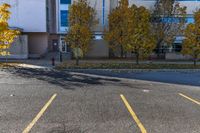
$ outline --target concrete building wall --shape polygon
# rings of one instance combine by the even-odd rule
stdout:
[[[192,56],[188,55],[183,55],[180,53],[166,53],[165,58],[167,60],[189,60],[193,59]]]
[[[28,41],[29,47],[28,45],[29,53],[29,57],[32,58],[39,58],[44,55],[48,52],[48,34],[46,33],[27,33],[28,37]]]
[[[193,12],[200,8],[200,1],[198,0],[177,0],[177,2],[179,2],[181,6],[186,6],[187,8],[187,14],[193,14]],[[130,5],[131,4],[134,4],[138,6],[144,6],[148,8],[149,9],[153,9],[155,4],[156,0],[129,0]]]
[[[96,39],[92,40],[90,47],[90,49],[86,57],[89,58],[107,58],[109,57],[109,53],[108,42],[104,41],[102,36],[103,36],[104,29],[107,27],[108,27],[108,16],[110,12],[111,8],[110,5],[113,3],[110,3],[110,0],[89,0],[90,5],[95,8],[97,12],[96,16],[99,22],[98,24],[93,27],[94,34],[95,38],[99,38],[100,36],[100,39]]]
[[[110,11],[115,8],[118,4],[118,0],[110,0]]]
[[[99,23],[93,27],[93,30],[96,32],[103,32],[104,28],[108,26],[108,16],[110,12],[110,4],[111,6],[110,0],[88,0],[92,8],[93,7],[96,11],[96,18],[97,18]]]
[[[187,14],[192,14],[199,9],[200,9],[200,1],[196,0],[197,1],[192,0],[194,1],[188,1],[190,0],[186,1],[180,1],[180,5],[188,7],[187,8]]]
[[[11,59],[27,59],[28,57],[28,39],[27,35],[22,35],[17,38],[16,39],[14,43],[13,43],[8,51],[9,53],[10,51],[10,55],[6,56],[0,56],[0,59],[6,59],[4,58]]]
[[[94,40],[96,41],[92,41],[90,47],[90,49],[86,56],[88,58],[108,58],[109,56],[109,52],[108,43],[106,41],[102,40]]]
[[[0,4],[5,3],[7,3],[11,5],[11,9],[12,15],[11,13],[11,18],[9,21],[9,25],[12,27],[17,27],[23,29],[24,32],[46,32],[47,30],[46,25],[47,27],[46,18],[46,0],[0,0]]]
[[[30,57],[39,57],[45,53],[47,52],[48,41],[47,26],[48,26],[47,19],[47,14],[48,16],[47,9],[47,0],[0,0],[0,4],[5,3],[7,3],[11,5],[11,10],[10,8],[11,14],[11,18],[10,16],[9,25],[11,27],[16,27],[22,29],[22,34],[24,34],[28,35],[28,50]],[[20,49],[16,48],[16,52],[17,51]],[[18,58],[18,56],[14,56],[17,58]]]
[[[57,32],[57,9],[58,7],[56,6],[57,4],[56,0],[47,0],[47,31],[51,34],[56,34]]]
[[[129,0],[129,4],[131,5],[134,4],[138,6],[144,6],[149,9],[153,9],[155,4],[155,0]]]

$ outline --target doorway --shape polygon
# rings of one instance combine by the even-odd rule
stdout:
[[[56,40],[52,40],[52,51],[55,52],[59,52],[59,47],[58,40],[54,39]]]

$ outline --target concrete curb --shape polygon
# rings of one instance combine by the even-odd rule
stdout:
[[[107,72],[105,71],[110,72],[120,72],[118,73],[123,72],[129,72],[127,73],[136,72],[200,72],[200,69],[65,69],[60,71],[67,71],[72,72],[70,71],[77,72],[95,72],[97,71],[102,72],[100,71]]]

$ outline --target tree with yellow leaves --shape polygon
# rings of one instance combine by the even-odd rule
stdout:
[[[126,49],[127,51],[135,53],[136,57],[136,63],[139,64],[139,59],[143,57],[149,56],[155,48],[156,47],[155,43],[155,39],[153,34],[151,32],[151,25],[150,20],[151,14],[150,16],[150,11],[145,8],[146,7],[140,6],[142,7],[137,7],[136,5],[132,5],[132,7],[130,7],[130,12],[129,27],[127,32],[128,36],[128,42],[126,46]]]
[[[165,53],[164,47],[165,48],[171,47],[175,40],[177,36],[181,36],[183,32],[184,27],[186,23],[185,19],[186,17],[186,11],[187,7],[179,5],[181,4],[175,0],[156,0],[155,5],[155,7],[152,14],[152,23],[153,25],[152,32],[155,33],[156,41],[157,49],[156,47],[156,52],[158,55],[158,57],[161,53]]]
[[[196,63],[198,59],[200,56],[200,10],[198,10],[198,11],[194,13],[194,16],[195,22],[193,25],[192,23],[188,24],[185,30],[184,35],[185,37],[182,49],[182,53],[186,55],[191,55],[193,58],[194,64],[196,67]]]
[[[127,35],[129,18],[130,14],[129,4],[128,0],[120,0],[118,6],[114,9],[113,9],[108,17],[109,23],[109,27],[105,32],[105,37],[104,37],[109,43],[110,48],[114,51],[118,50],[119,47],[121,51],[121,57],[125,56],[124,55],[125,49],[125,45],[126,47],[128,37]]]
[[[9,49],[11,45],[14,41],[17,36],[18,34],[19,36],[19,31],[15,30],[13,30],[9,29],[8,20],[10,18],[10,14],[11,14],[9,11],[10,5],[6,4],[4,4],[0,6],[0,55],[4,55],[3,56],[11,54],[7,51]]]
[[[88,0],[77,0],[79,1],[74,1],[74,3],[70,6],[69,13],[69,30],[66,36],[66,41],[70,46],[73,50],[74,56],[76,59],[76,65],[79,65],[79,59],[84,56],[87,52],[89,48],[89,45],[92,39],[92,28],[96,23],[97,25],[98,21],[96,18],[96,14],[95,10],[91,7],[87,1]]]

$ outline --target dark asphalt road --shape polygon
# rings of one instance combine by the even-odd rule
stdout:
[[[148,133],[200,133],[200,105],[197,104],[179,95],[180,92],[196,100],[200,101],[200,87],[196,86],[187,86],[179,84],[179,85],[164,83],[133,80],[126,80],[86,75],[82,74],[76,74],[65,72],[26,69],[11,70],[0,70],[0,133],[21,133],[28,125],[52,96],[53,94],[57,93],[57,96],[46,111],[33,127],[30,133],[141,133],[140,129],[132,118],[131,115],[119,95],[123,94],[126,98],[134,111],[146,129]],[[177,76],[176,72],[173,76]]]
[[[176,84],[185,85],[200,86],[200,71],[195,71],[180,70],[174,71],[169,70],[165,71],[166,70],[152,71],[145,70],[143,71],[139,71],[137,72],[133,71],[133,72],[125,70],[126,71],[120,70],[114,70],[114,74],[112,70],[95,70],[89,69],[91,70],[74,70],[74,72],[76,72],[94,74],[106,76],[125,78],[134,79],[151,81],[158,82]]]

